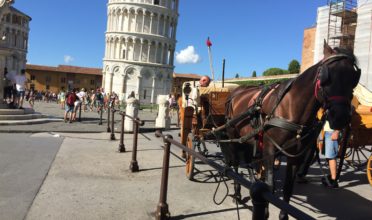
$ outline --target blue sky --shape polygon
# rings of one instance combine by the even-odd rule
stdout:
[[[220,78],[222,70],[222,60],[226,58],[226,77],[234,77],[236,73],[244,77],[250,76],[255,69],[259,75],[268,68],[275,67],[287,69],[289,63],[292,59],[301,60],[303,33],[305,29],[315,24],[316,20],[317,7],[325,5],[327,0],[262,0],[258,1],[246,0],[232,0],[228,1],[216,0],[180,0],[176,50],[179,54],[192,51],[195,58],[188,63],[175,63],[175,72],[182,73],[210,74],[208,51],[205,43],[207,36],[211,38],[212,44],[213,63],[215,70],[216,78]],[[104,54],[104,43],[106,26],[107,0],[17,0],[13,6],[32,17],[30,28],[28,60],[30,64],[57,66],[61,64],[101,68]],[[190,48],[182,53],[186,48]]]

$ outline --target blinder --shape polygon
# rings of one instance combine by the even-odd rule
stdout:
[[[330,78],[328,68],[324,63],[320,68],[319,73],[319,78],[321,87],[322,86],[326,85],[330,80]]]

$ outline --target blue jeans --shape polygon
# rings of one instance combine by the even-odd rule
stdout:
[[[337,157],[338,153],[338,141],[333,141],[331,137],[333,132],[334,131],[326,131],[325,134],[325,157],[328,159],[335,159]]]

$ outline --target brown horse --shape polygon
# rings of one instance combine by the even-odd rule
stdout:
[[[351,114],[351,102],[353,90],[360,78],[360,70],[356,65],[355,55],[345,49],[338,48],[332,49],[324,42],[324,59],[311,67],[295,78],[262,90],[263,86],[254,88],[250,87],[239,87],[231,93],[226,104],[227,115],[229,119],[226,128],[229,139],[238,139],[240,143],[224,143],[221,148],[224,154],[226,163],[230,166],[236,167],[242,164],[252,162],[253,152],[253,143],[258,141],[263,148],[258,147],[258,152],[262,152],[260,158],[264,161],[265,171],[265,181],[273,191],[273,168],[274,156],[281,153],[287,156],[286,176],[283,191],[285,201],[289,202],[293,189],[293,185],[298,167],[303,159],[304,153],[317,137],[324,121],[320,122],[316,117],[317,112],[321,107],[327,110],[324,116],[329,121],[331,128],[339,130],[345,127],[350,122]],[[281,210],[280,219],[288,219],[288,214]]]

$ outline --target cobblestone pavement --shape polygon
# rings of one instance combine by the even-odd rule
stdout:
[[[82,133],[105,132],[107,129],[107,111],[103,115],[102,125],[98,125],[100,119],[100,115],[95,111],[92,112],[88,111],[81,111],[81,122],[73,122],[72,124],[61,122],[52,122],[40,124],[24,125],[0,125],[0,132],[15,132],[24,133],[51,132],[49,131],[58,132],[77,132]],[[64,111],[59,105],[55,103],[36,102],[34,107],[35,111],[54,118],[58,118],[63,119]],[[139,118],[145,121],[145,125],[140,128],[143,132],[148,131],[153,131],[155,126],[155,121],[157,114],[157,109],[150,110],[149,108],[145,110],[139,110]],[[115,114],[115,132],[120,132],[120,121],[121,119],[118,114]],[[172,117],[172,127],[175,127],[176,123],[176,117]],[[23,106],[29,107],[28,103]]]

